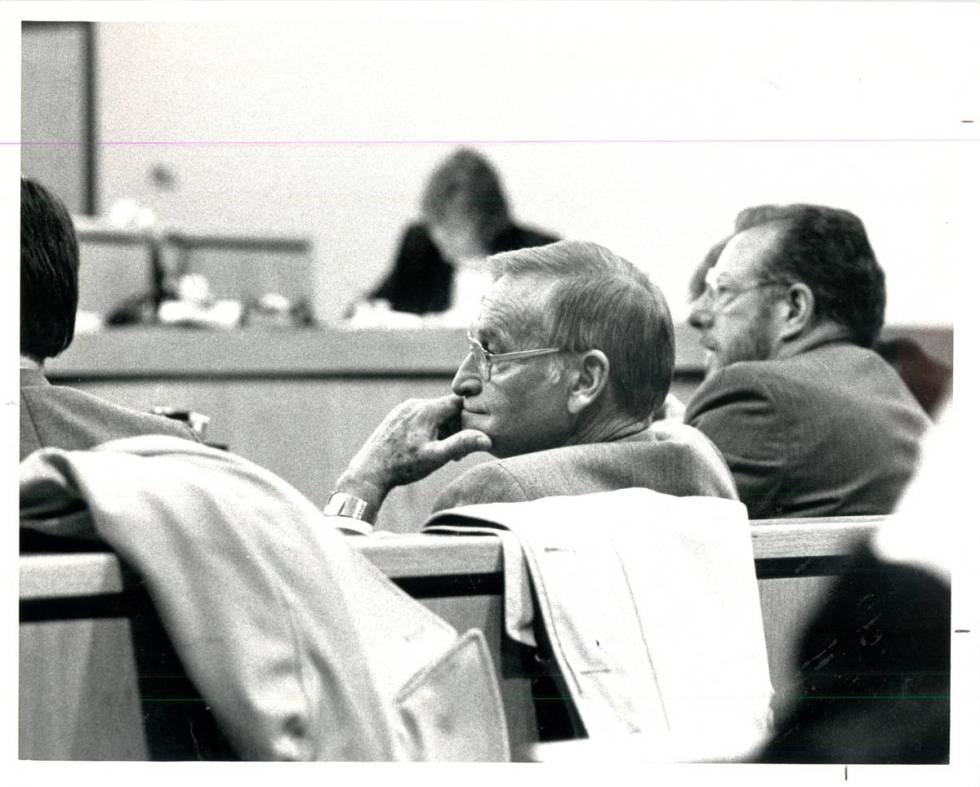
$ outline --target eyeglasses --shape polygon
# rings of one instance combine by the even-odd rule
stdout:
[[[714,267],[705,274],[705,288],[695,302],[712,311],[719,311],[729,306],[743,295],[755,290],[773,286],[782,286],[784,282],[773,280],[763,280],[744,287],[738,288],[725,284],[720,284]]]
[[[492,353],[485,349],[479,341],[468,334],[468,340],[470,347],[470,354],[473,358],[484,381],[490,382],[492,374],[492,366],[494,362],[526,359],[561,352],[561,348],[545,348],[524,350],[502,353]]]

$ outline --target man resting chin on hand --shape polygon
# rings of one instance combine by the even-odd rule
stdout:
[[[674,495],[706,495],[736,499],[735,484],[718,450],[702,433],[673,419],[659,420],[672,378],[674,358],[673,322],[664,296],[638,268],[598,244],[565,240],[551,245],[498,254],[486,260],[494,280],[470,329],[468,350],[452,383],[453,396],[430,400],[410,400],[395,408],[369,438],[341,476],[324,512],[352,519],[350,530],[366,533],[391,488],[420,480],[450,461],[482,449],[498,459],[472,468],[448,485],[436,501],[434,510],[487,502],[510,502],[639,487]]]

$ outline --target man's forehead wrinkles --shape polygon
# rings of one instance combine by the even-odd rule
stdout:
[[[539,313],[541,306],[537,293],[530,292],[521,284],[510,282],[503,286],[498,286],[484,297],[478,327],[481,333],[488,338],[495,338],[516,343],[525,343],[533,340],[537,332],[541,317]]]
[[[477,325],[481,334],[489,338],[500,338],[508,333],[508,328],[512,321],[506,303],[502,304],[499,300],[492,297],[488,297],[484,299],[479,319]]]

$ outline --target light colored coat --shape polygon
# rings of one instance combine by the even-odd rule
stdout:
[[[109,440],[133,436],[153,434],[168,435],[196,440],[192,431],[181,423],[164,417],[138,412],[106,401],[85,392],[62,386],[52,385],[39,369],[20,369],[20,460],[41,447],[56,447],[68,450],[84,450]]]
[[[659,421],[643,432],[612,442],[569,446],[502,459],[479,465],[463,474],[440,495],[433,507],[434,511],[472,504],[525,501],[560,495],[575,495],[631,488],[644,488],[675,496],[707,496],[738,499],[735,485],[720,453],[705,436],[692,428],[674,421]]]
[[[282,479],[236,455],[173,437],[143,436],[108,442],[91,451],[38,450],[20,465],[21,524],[51,535],[99,536],[143,578],[161,620],[191,680],[212,710],[220,728],[241,758],[264,760],[508,760],[506,727],[492,662],[482,632],[474,629],[460,636],[450,625],[399,589],[331,527],[316,507]],[[92,516],[77,516],[81,501]],[[63,519],[52,518],[59,511],[76,512]]]
[[[577,496],[552,497],[526,502],[466,506],[434,514],[426,524],[425,532],[494,533],[503,543],[505,584],[505,630],[510,637],[550,655],[589,737],[603,740],[643,733],[648,755],[669,760],[729,758],[742,755],[764,741],[769,729],[772,691],[750,533],[744,505],[737,501],[697,496],[678,497],[635,488]]]

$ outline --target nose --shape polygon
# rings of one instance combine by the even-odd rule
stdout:
[[[707,306],[704,293],[691,303],[688,318],[688,323],[693,327],[699,329],[704,329],[710,326],[712,318],[711,310]]]
[[[476,396],[481,392],[483,381],[476,363],[471,353],[467,352],[456,373],[452,382],[452,392],[459,396],[466,397]]]

